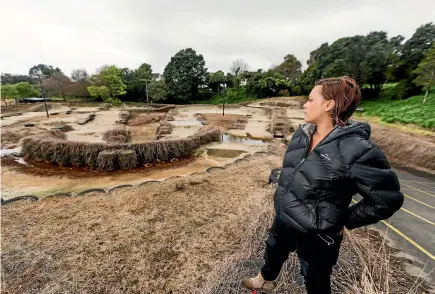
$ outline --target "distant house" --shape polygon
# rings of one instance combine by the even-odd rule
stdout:
[[[156,81],[158,81],[162,79],[163,79],[163,75],[162,75],[158,73],[153,73],[152,75],[152,79]]]

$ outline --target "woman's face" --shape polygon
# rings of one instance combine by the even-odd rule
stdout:
[[[303,105],[304,111],[304,118],[305,122],[314,124],[318,124],[326,121],[331,119],[329,113],[329,112],[333,107],[335,102],[332,100],[325,100],[321,93],[322,87],[321,85],[316,85],[312,90],[309,96],[309,100]]]

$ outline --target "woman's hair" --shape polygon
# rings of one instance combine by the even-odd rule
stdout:
[[[359,88],[355,80],[347,76],[342,76],[344,77],[322,79],[316,82],[315,85],[322,85],[321,95],[327,100],[335,100],[335,105],[331,112],[331,116],[337,125],[344,126],[350,117],[356,109],[360,102],[361,97],[361,93]]]

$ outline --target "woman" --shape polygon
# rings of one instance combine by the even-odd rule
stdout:
[[[270,291],[275,287],[274,281],[278,276],[282,266],[291,252],[296,251],[301,263],[301,270],[308,294],[331,293],[330,278],[333,266],[337,261],[344,228],[351,229],[372,224],[392,216],[403,204],[403,197],[396,174],[392,171],[383,152],[369,140],[371,130],[368,124],[348,121],[360,102],[361,93],[357,83],[349,77],[323,79],[317,82],[311,92],[308,101],[304,106],[304,119],[306,123],[300,126],[294,134],[284,156],[283,166],[279,179],[279,185],[274,195],[274,204],[276,215],[266,244],[265,263],[260,272],[255,278],[246,278],[241,282],[246,289]],[[349,207],[352,198],[357,192],[364,198],[356,204]]]

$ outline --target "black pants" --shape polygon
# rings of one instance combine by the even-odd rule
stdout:
[[[279,220],[275,219],[266,244],[265,257],[265,264],[261,270],[262,275],[265,280],[271,281],[277,278],[281,270],[283,264],[288,258],[290,252],[296,251],[301,263],[301,273],[303,277],[308,294],[327,294],[331,293],[330,280],[332,269],[338,258],[340,245],[342,240],[342,234],[337,233],[325,235],[309,234],[303,234],[293,229],[286,226]]]

